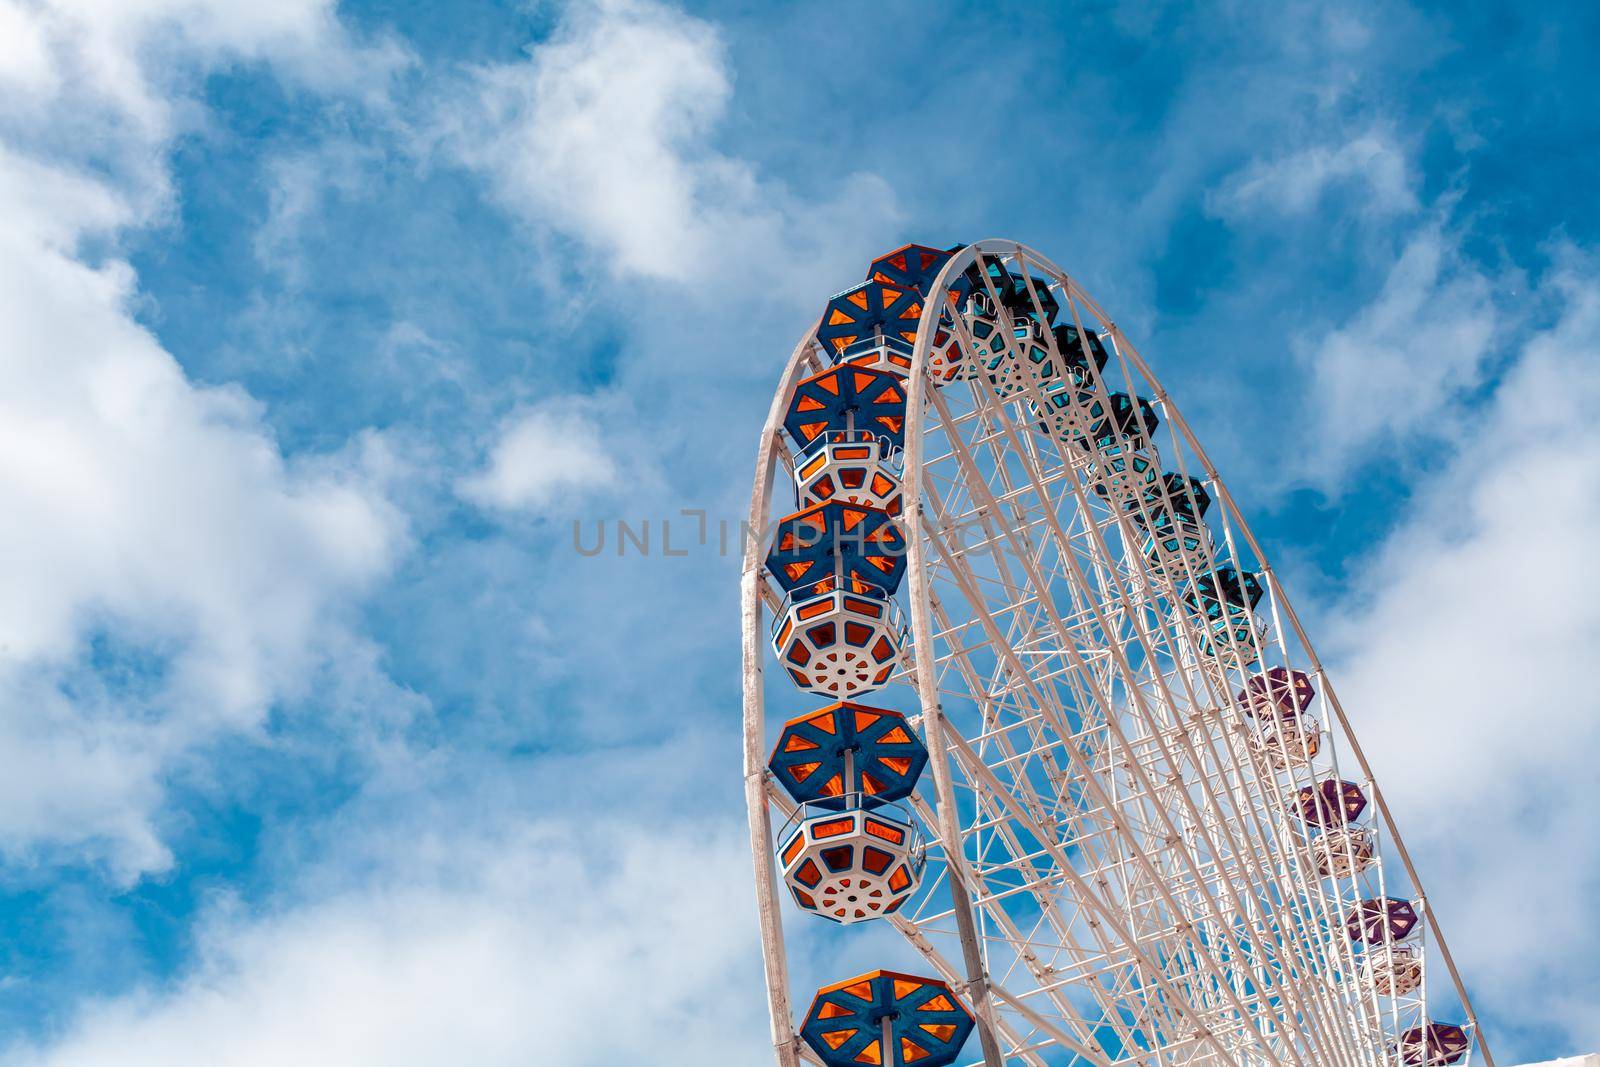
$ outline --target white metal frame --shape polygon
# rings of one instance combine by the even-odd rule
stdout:
[[[1465,1025],[1486,1067],[1494,1064],[1415,871],[1337,698],[1273,571],[1193,432],[1122,332],[1067,274],[1026,246],[992,239],[951,257],[929,292],[942,294],[972,262],[995,260],[1055,292],[1064,320],[1102,335],[1112,358],[1093,386],[1147,397],[1163,419],[1148,454],[1165,469],[1198,476],[1216,501],[1210,522],[1216,559],[1258,572],[1267,592],[1252,613],[1249,645],[1201,652],[1205,631],[1176,594],[1189,574],[1154,574],[1139,553],[1137,527],[1091,490],[1094,454],[1036,432],[1028,403],[1045,401],[1038,381],[1002,401],[982,378],[938,387],[925,368],[945,300],[929,298],[912,355],[905,441],[904,511],[911,646],[891,687],[926,736],[931,772],[913,803],[936,844],[922,894],[890,921],[978,1015],[980,1062],[1046,1064],[1294,1064],[1303,1067],[1398,1064],[1397,1035],[1428,1021],[1429,971],[1442,964],[1451,989],[1439,1017]],[[794,805],[766,775],[765,611],[782,600],[763,574],[765,537],[747,538],[742,578],[745,779],[773,1043],[779,1067],[813,1059],[796,1035],[773,854],[772,809],[787,817]],[[1370,799],[1379,860],[1349,877],[1319,878],[1302,827],[1289,813],[1295,789],[1332,775],[1358,781]],[[1360,898],[1407,896],[1422,915],[1423,985],[1411,995],[1381,998],[1361,978],[1360,955],[1344,932],[1344,918]],[[1251,741],[1251,720],[1236,694],[1252,671],[1281,664],[1311,673],[1323,703],[1321,751],[1271,756]],[[793,473],[781,421],[797,381],[827,364],[809,331],[793,351],[762,432],[750,517],[752,532],[770,527],[780,469]],[[944,323],[969,345],[960,316]]]

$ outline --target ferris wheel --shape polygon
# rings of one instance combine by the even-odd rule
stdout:
[[[1416,874],[1332,688],[1272,569],[1193,433],[1128,339],[1074,280],[1028,246],[992,240],[946,250],[910,244],[872,261],[864,281],[832,297],[785,367],[761,437],[742,578],[744,770],[773,1043],[778,1065],[1113,1065],[1446,1065],[1494,1062]],[[907,944],[880,969],[793,991],[783,928],[825,922],[890,924]]]

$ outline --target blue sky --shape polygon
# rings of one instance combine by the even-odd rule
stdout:
[[[1600,15],[1592,5],[921,5],[279,3],[259,13],[217,0],[0,2],[0,1065],[696,1062],[761,1058],[766,1043],[739,789],[735,561],[698,547],[683,559],[578,555],[572,520],[740,516],[758,428],[783,359],[822,301],[894,244],[1017,237],[1076,274],[1142,348],[1219,462],[1334,670],[1505,1063],[1600,1048],[1600,817],[1593,803],[1600,722],[1585,671],[1600,633],[1600,360],[1600,124],[1593,107]],[[836,942],[800,929],[795,966],[808,975],[837,967]],[[869,932],[849,951],[903,957],[891,938]],[[635,1006],[619,1021],[610,1006],[620,984]]]

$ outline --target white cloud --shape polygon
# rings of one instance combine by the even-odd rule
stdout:
[[[4,96],[5,141],[0,144],[0,813],[0,852],[15,857],[63,846],[107,863],[123,879],[168,862],[151,822],[165,775],[184,754],[223,732],[256,730],[274,700],[296,693],[321,661],[320,647],[338,630],[341,608],[389,565],[402,529],[381,487],[381,448],[354,446],[345,455],[289,462],[280,454],[255,402],[235,387],[197,387],[132,313],[139,296],[133,271],[113,251],[126,229],[153,221],[169,194],[161,166],[168,120],[179,101],[162,93],[174,67],[251,56],[321,57],[333,66],[344,45],[327,3],[269,5],[271,11],[183,2],[6,6],[0,21],[37,44],[0,49],[5,75],[32,88]]]
[[[167,990],[149,990],[87,1007],[62,1037],[41,1048],[14,1048],[0,1060],[7,1067],[279,1067],[433,1067],[448,1063],[492,1067],[544,1063],[578,1067],[647,1062],[668,1067],[757,1061],[769,1047],[757,956],[751,949],[748,856],[734,839],[690,828],[652,833],[631,824],[554,822],[530,825],[495,840],[456,833],[413,837],[371,882],[274,916],[220,916],[201,932],[198,967]]]
[[[1600,270],[1567,251],[1547,285],[1561,308],[1555,324],[1528,339],[1486,411],[1472,419],[1453,460],[1416,497],[1411,516],[1363,570],[1331,621],[1331,650],[1342,697],[1428,881],[1458,960],[1486,1010],[1502,1021],[1501,1051],[1515,1051],[1517,1026],[1565,1033],[1577,1048],[1600,1044],[1600,983],[1592,963],[1600,954],[1600,928],[1590,907],[1600,889],[1600,823],[1593,754],[1600,743],[1592,665],[1600,639],[1600,570],[1594,563],[1595,530],[1600,528]]]
[[[316,226],[329,195],[360,196],[364,181],[371,176],[362,169],[374,164],[374,153],[350,140],[335,139],[305,150],[266,161],[269,211],[265,220],[257,229],[252,242],[257,261],[297,289],[306,284],[307,266],[302,245],[308,228]]]
[[[52,85],[55,79],[45,34],[39,20],[13,0],[0,0],[0,77],[14,91],[41,91]]]
[[[447,142],[460,158],[489,175],[501,199],[521,216],[588,245],[609,274],[740,287],[750,281],[777,282],[797,258],[850,262],[850,253],[829,248],[828,234],[849,233],[855,242],[879,243],[892,229],[895,213],[890,187],[876,176],[839,176],[839,196],[821,205],[801,202],[748,161],[715,151],[710,140],[733,92],[728,59],[715,27],[667,6],[644,0],[603,0],[569,5],[552,37],[531,49],[528,61],[482,69],[474,98],[452,104],[444,121]]]
[[[1414,211],[1418,206],[1406,151],[1385,131],[1375,128],[1339,144],[1321,144],[1269,160],[1258,159],[1229,177],[1208,199],[1208,206],[1221,217],[1233,219],[1266,212],[1289,215],[1305,213],[1316,207],[1331,189],[1349,188],[1357,194],[1358,211],[1368,215],[1385,216]]]
[[[192,69],[236,60],[269,61],[299,84],[316,89],[336,89],[380,96],[387,73],[406,60],[395,44],[356,45],[337,20],[334,0],[295,0],[266,4],[229,3],[216,0],[49,0],[39,5],[0,0],[0,79],[22,90],[0,101],[0,115],[34,125],[47,105],[69,99],[76,105],[66,133],[82,133],[90,121],[109,118],[111,122],[96,132],[156,139],[167,136],[184,101],[175,89]],[[85,115],[85,104],[100,114]]]
[[[594,414],[597,405],[579,397],[549,402],[514,415],[501,427],[484,469],[459,481],[460,495],[484,508],[537,511],[563,495],[579,495],[615,486],[620,472]]]
[[[1493,279],[1459,254],[1456,237],[1436,221],[1412,233],[1374,300],[1347,322],[1316,340],[1304,339],[1295,346],[1298,358],[1310,373],[1309,394],[1314,400],[1308,453],[1302,460],[1303,474],[1326,489],[1336,488],[1346,475],[1384,450],[1403,466],[1406,462],[1404,446],[1417,437],[1439,436],[1445,432],[1444,412],[1482,381],[1494,357],[1494,347],[1504,316],[1496,304]]]

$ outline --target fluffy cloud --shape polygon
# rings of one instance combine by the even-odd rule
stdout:
[[[505,510],[538,510],[563,494],[579,494],[612,487],[618,479],[618,467],[609,452],[607,443],[591,411],[596,405],[585,401],[570,399],[549,402],[511,417],[501,428],[484,469],[461,480],[458,489],[464,497],[486,508]]]
[[[169,990],[149,990],[90,1006],[62,1038],[45,1047],[15,1048],[0,1060],[7,1067],[265,1067],[288,1063],[312,1067],[561,1064],[580,1067],[642,1061],[669,1067],[758,1061],[768,1046],[757,956],[751,952],[747,856],[733,838],[680,830],[650,834],[630,824],[549,822],[525,825],[492,840],[471,833],[411,838],[374,881],[279,914],[255,918],[222,913],[202,932],[199,967]]]
[[[95,133],[156,139],[169,135],[184,98],[173,90],[193,69],[239,60],[272,62],[301,86],[380,93],[384,75],[406,59],[394,44],[356,45],[335,17],[335,0],[293,0],[269,4],[239,4],[205,0],[54,0],[39,4],[0,0],[0,83],[14,87],[0,105],[0,113],[22,125],[41,126],[48,105],[69,99],[79,106],[62,134],[85,133],[85,123],[105,122]]]
[[[1363,569],[1352,594],[1331,621],[1331,646],[1341,693],[1410,843],[1418,850],[1460,963],[1502,1028],[1541,1027],[1564,1033],[1577,1048],[1600,1045],[1600,985],[1593,972],[1600,936],[1588,904],[1600,889],[1600,809],[1595,808],[1593,751],[1600,742],[1589,663],[1600,640],[1600,572],[1594,565],[1594,533],[1600,521],[1600,270],[1568,251],[1542,290],[1559,308],[1553,325],[1528,337],[1488,408],[1472,418],[1453,460],[1416,497],[1410,517]]]
[[[1357,191],[1359,210],[1371,215],[1393,215],[1418,208],[1407,154],[1389,132],[1375,128],[1338,144],[1317,145],[1268,160],[1258,159],[1229,178],[1208,199],[1211,209],[1227,219],[1266,211],[1297,215],[1314,209],[1330,190],[1344,187]]]
[[[498,195],[511,209],[544,228],[580,241],[601,259],[606,271],[622,277],[707,282],[715,275],[726,286],[779,281],[797,258],[851,260],[824,239],[843,231],[875,244],[891,230],[896,211],[889,186],[875,176],[840,176],[840,195],[825,203],[803,203],[748,162],[713,149],[710,136],[725,112],[732,89],[727,57],[715,27],[673,8],[643,0],[603,0],[569,5],[554,35],[530,50],[528,61],[483,69],[472,98],[452,105],[443,123],[446,142],[462,160],[488,174]]]
[[[1297,346],[1298,359],[1309,370],[1314,423],[1301,473],[1325,489],[1336,489],[1347,474],[1383,451],[1405,466],[1404,447],[1418,437],[1440,436],[1444,429],[1443,415],[1482,382],[1493,361],[1494,347],[1505,316],[1496,304],[1494,280],[1460,254],[1457,237],[1436,220],[1411,233],[1376,298],[1346,323],[1314,340],[1302,339]]]
[[[0,790],[0,851],[13,856],[63,844],[105,859],[125,878],[168,860],[149,823],[165,773],[183,753],[225,731],[254,731],[273,701],[304,685],[346,602],[389,566],[402,532],[381,486],[382,448],[372,441],[337,456],[285,460],[263,424],[259,406],[237,388],[196,386],[135,316],[139,295],[133,272],[113,251],[127,229],[156,219],[168,194],[158,165],[175,104],[155,88],[177,58],[197,68],[230,56],[332,56],[343,47],[326,3],[285,4],[252,14],[234,5],[184,2],[4,7],[0,22],[21,34],[0,53],[4,77],[25,87],[0,105],[8,129],[0,146],[0,515]],[[77,122],[106,124],[87,142],[60,139]]]

